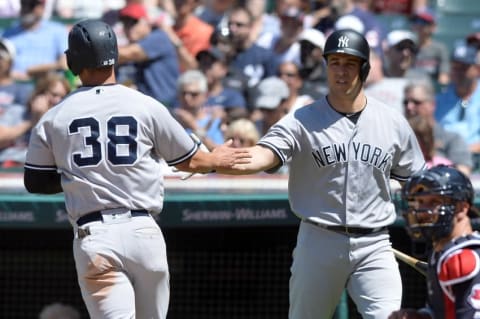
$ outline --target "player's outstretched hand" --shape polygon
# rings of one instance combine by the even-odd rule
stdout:
[[[388,318],[389,319],[433,319],[426,313],[418,312],[417,310],[411,309],[402,309],[392,313]]]
[[[239,164],[250,164],[252,156],[248,149],[242,148],[236,148],[232,147],[233,141],[229,140],[223,144],[216,147],[212,151],[212,155],[214,155],[215,161],[215,165],[217,168],[217,172],[221,173],[223,169],[230,169]]]

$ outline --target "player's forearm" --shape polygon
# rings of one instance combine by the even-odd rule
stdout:
[[[200,173],[208,173],[216,170],[216,165],[214,159],[211,154],[199,150],[190,160],[182,163],[175,167],[185,172]]]
[[[261,172],[266,171],[272,168],[280,165],[280,161],[276,155],[268,148],[261,146],[257,145],[246,149],[251,156],[251,159],[248,161],[239,162],[232,166],[222,169],[217,170],[218,173],[233,175],[246,175],[253,174]]]
[[[245,149],[235,149],[224,145],[216,149],[211,153],[204,150],[197,151],[192,157],[185,161],[174,166],[179,170],[194,173],[204,173],[217,172],[222,173],[234,167],[235,165],[249,163],[251,156]]]
[[[133,43],[119,48],[118,61],[119,64],[123,64],[131,62],[141,62],[145,61],[149,58],[148,57],[140,45],[136,43]]]
[[[65,70],[69,67],[67,67],[66,58],[63,56],[58,59],[58,61],[52,63],[38,64],[29,68],[28,67],[27,73],[30,77],[34,77],[43,74],[47,72],[61,70]]]

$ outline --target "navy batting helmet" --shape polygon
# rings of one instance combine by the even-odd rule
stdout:
[[[474,189],[468,177],[456,169],[448,166],[440,165],[421,172],[411,177],[404,185],[402,191],[402,199],[408,203],[408,209],[405,213],[405,216],[408,228],[413,238],[420,238],[437,239],[445,237],[451,233],[453,225],[452,224],[453,217],[456,211],[456,204],[459,202],[466,202],[470,204],[470,211],[469,215],[473,217],[477,216],[474,206]],[[442,202],[435,210],[422,208],[417,200],[419,196],[436,195],[442,197]]]
[[[326,60],[329,54],[340,53],[352,55],[358,57],[363,60],[359,73],[361,81],[365,81],[370,70],[369,55],[370,57],[370,47],[363,35],[351,29],[343,29],[335,31],[327,38],[324,49],[324,57]]]
[[[104,22],[99,20],[88,19],[79,22],[74,25],[71,30],[68,37],[68,49],[65,51],[68,65],[73,74],[77,75],[85,68],[96,68],[114,65],[118,59],[118,50],[116,36],[114,32],[110,26]]]

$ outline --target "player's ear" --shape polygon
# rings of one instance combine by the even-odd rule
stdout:
[[[470,211],[470,205],[468,202],[464,201],[460,201],[456,203],[456,215],[461,218],[464,218],[468,216]]]

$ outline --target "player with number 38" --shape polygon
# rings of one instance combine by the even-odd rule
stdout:
[[[169,276],[165,243],[161,230],[152,215],[158,214],[162,210],[164,194],[161,157],[171,166],[183,171],[203,173],[222,170],[249,160],[248,154],[225,143],[211,152],[202,151],[199,144],[191,138],[161,103],[137,91],[116,83],[114,68],[118,58],[117,38],[110,26],[98,20],[84,20],[75,24],[70,31],[68,40],[67,61],[70,70],[81,79],[82,85],[44,115],[32,131],[25,166],[24,182],[28,192],[48,194],[64,192],[67,212],[74,230],[73,249],[79,284],[90,318],[166,318],[169,300]]]

